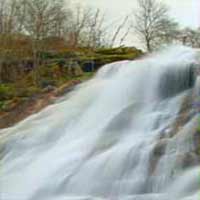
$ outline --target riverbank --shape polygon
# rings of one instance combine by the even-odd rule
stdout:
[[[8,107],[0,110],[0,129],[10,127],[23,120],[31,115],[36,113],[40,111],[49,105],[55,103],[56,100],[60,97],[69,92],[75,87],[83,82],[88,80],[89,79],[93,76],[93,72],[86,75],[66,82],[58,87],[50,87],[45,89],[47,90],[26,98],[21,98],[11,100],[10,104],[6,106]]]
[[[1,82],[0,87],[0,129],[12,126],[18,122],[35,113],[38,112],[46,106],[54,102],[57,97],[62,95],[76,85],[86,80],[90,79],[97,70],[104,65],[107,64],[118,61],[127,60],[133,60],[138,58],[143,55],[142,51],[132,47],[122,47],[118,48],[108,48],[96,49],[96,50],[87,48],[69,49],[42,52],[41,62],[35,67],[33,58],[25,58],[16,60],[12,57],[3,62],[4,65],[0,71]]]

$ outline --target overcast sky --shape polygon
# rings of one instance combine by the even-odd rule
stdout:
[[[170,13],[171,17],[172,17],[183,26],[187,26],[195,28],[200,26],[200,0],[159,0],[161,1],[168,5],[170,9]],[[78,2],[83,4],[84,5],[88,5],[96,8],[100,8],[103,11],[105,11],[110,21],[111,20],[117,20],[121,18],[131,12],[137,5],[137,0],[70,0],[73,2]]]

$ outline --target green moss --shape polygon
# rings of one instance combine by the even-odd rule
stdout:
[[[0,101],[0,110],[3,110],[5,102],[6,101]]]
[[[1,102],[3,100],[7,100],[13,98],[15,95],[15,87],[11,84],[0,84],[0,98]]]
[[[24,88],[26,87],[20,88],[18,88],[18,91],[16,95],[18,97],[24,98],[25,97],[29,97],[40,93],[41,91],[41,89],[37,87],[33,86],[29,87]]]
[[[121,53],[121,55],[130,54],[142,54],[142,51],[137,49],[133,47],[120,47],[116,48],[102,48],[95,51],[97,54],[112,55],[116,54],[120,55]]]
[[[197,131],[200,135],[200,115],[198,118],[198,124]]]
[[[200,117],[199,115],[198,120],[197,133],[195,134],[200,134]],[[200,146],[198,146],[197,149],[197,154],[200,155]]]
[[[95,66],[97,66],[97,68],[103,65],[118,61],[127,60],[133,60],[137,58],[142,55],[143,55],[141,51],[134,48],[114,48],[110,49],[101,49],[97,50],[91,54],[87,54],[79,56],[79,62],[83,65],[86,63],[94,63]]]
[[[89,48],[71,49],[66,49],[58,51],[40,52],[41,57],[46,64],[39,66],[33,70],[25,74],[21,74],[16,80],[9,83],[4,84],[0,84],[0,111],[6,111],[14,107],[15,103],[14,99],[17,98],[22,99],[30,97],[42,93],[47,86],[59,87],[74,80],[77,80],[81,82],[89,79],[93,76],[94,72],[85,72],[88,71],[95,71],[100,67],[106,64],[118,61],[125,60],[132,60],[142,55],[141,51],[134,48],[129,48],[122,47],[118,48],[104,48],[93,50]],[[33,62],[31,57],[29,58],[24,58],[24,63]],[[92,67],[88,70],[85,68],[89,65],[90,67],[92,62]],[[71,64],[77,63],[77,66],[71,65]],[[200,132],[200,126],[199,124],[198,132]]]
[[[85,72],[82,76],[76,77],[75,80],[85,81],[93,77],[95,73],[93,72]]]
[[[0,101],[0,111],[7,112],[13,110],[17,105],[18,107],[18,104],[26,100],[25,98],[20,98],[16,97],[10,100]]]
[[[143,55],[143,52],[133,47],[120,47],[118,48],[101,48],[96,50],[92,50],[89,48],[75,49],[77,50],[68,49],[58,52],[44,52],[45,56],[43,57],[46,59],[51,59],[51,62],[57,64],[55,65],[59,65],[60,62],[65,63],[68,59],[72,59],[80,62],[81,63],[93,61],[98,65],[104,65],[104,64],[122,60],[131,60]]]

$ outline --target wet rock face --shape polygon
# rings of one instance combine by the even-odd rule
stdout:
[[[165,153],[166,148],[167,146],[167,142],[168,144],[169,139],[160,139],[156,145],[154,147],[151,154],[150,161],[149,174],[153,174],[160,159]]]
[[[190,145],[192,149],[185,153],[180,151],[176,156],[176,165],[180,167],[180,169],[184,170],[197,165],[200,165],[200,132],[197,127],[198,123],[197,124],[195,119],[194,121],[196,114],[195,110],[192,108],[193,96],[193,90],[190,90],[182,103],[182,104],[179,112],[177,118],[173,124],[162,131],[161,137],[158,140],[157,144],[153,148],[150,160],[150,164],[149,173],[152,174],[156,173],[155,171],[161,158],[165,155],[169,141],[172,139],[176,140],[177,136],[180,139],[184,140],[187,134],[188,142],[192,144]],[[195,123],[191,123],[190,129],[186,128],[188,124],[193,121]],[[181,148],[180,147],[178,143],[177,144],[177,149]],[[200,124],[200,119],[199,122]]]
[[[192,88],[194,86],[196,77],[195,71],[195,67],[192,65],[188,67],[184,69],[185,68],[173,68],[169,70],[166,71],[163,75],[159,85],[160,96],[163,98],[168,98],[176,95],[184,91],[185,90]]]
[[[176,119],[173,124],[167,127],[161,131],[163,133],[161,134],[160,135],[160,139],[169,138],[171,138],[177,134],[178,134],[179,130],[195,116],[195,112],[192,109],[192,101],[193,101],[191,97],[193,92],[192,89],[190,92],[189,90],[187,97],[186,95],[184,100],[185,101],[183,101],[179,112],[176,118]]]
[[[5,144],[4,146],[1,142],[0,145],[0,159],[1,161],[4,156],[5,148]]]
[[[194,152],[187,152],[189,153],[182,154],[177,156],[177,164],[179,167],[180,165],[182,169],[187,169],[191,167],[193,167],[200,164],[200,160],[199,155],[198,155]]]
[[[194,135],[193,138],[195,151],[197,155],[198,154],[200,158],[200,132],[197,130]]]
[[[163,139],[159,141],[155,146],[153,150],[153,153],[152,153],[154,157],[158,157],[162,156],[165,152],[168,140],[169,139]]]

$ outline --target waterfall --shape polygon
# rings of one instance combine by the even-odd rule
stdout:
[[[199,117],[193,105],[199,94],[200,87],[199,78],[195,77],[193,68],[198,65],[196,50],[180,46],[174,46],[166,49],[159,53],[155,53],[138,60],[113,63],[102,67],[93,79],[80,85],[56,103],[48,107],[39,113],[35,114],[11,128],[1,130],[0,137],[1,144],[0,153],[0,200],[7,200],[192,200],[197,199],[200,191],[199,183],[200,173],[200,163],[198,155],[198,141],[200,137],[197,131]]]

